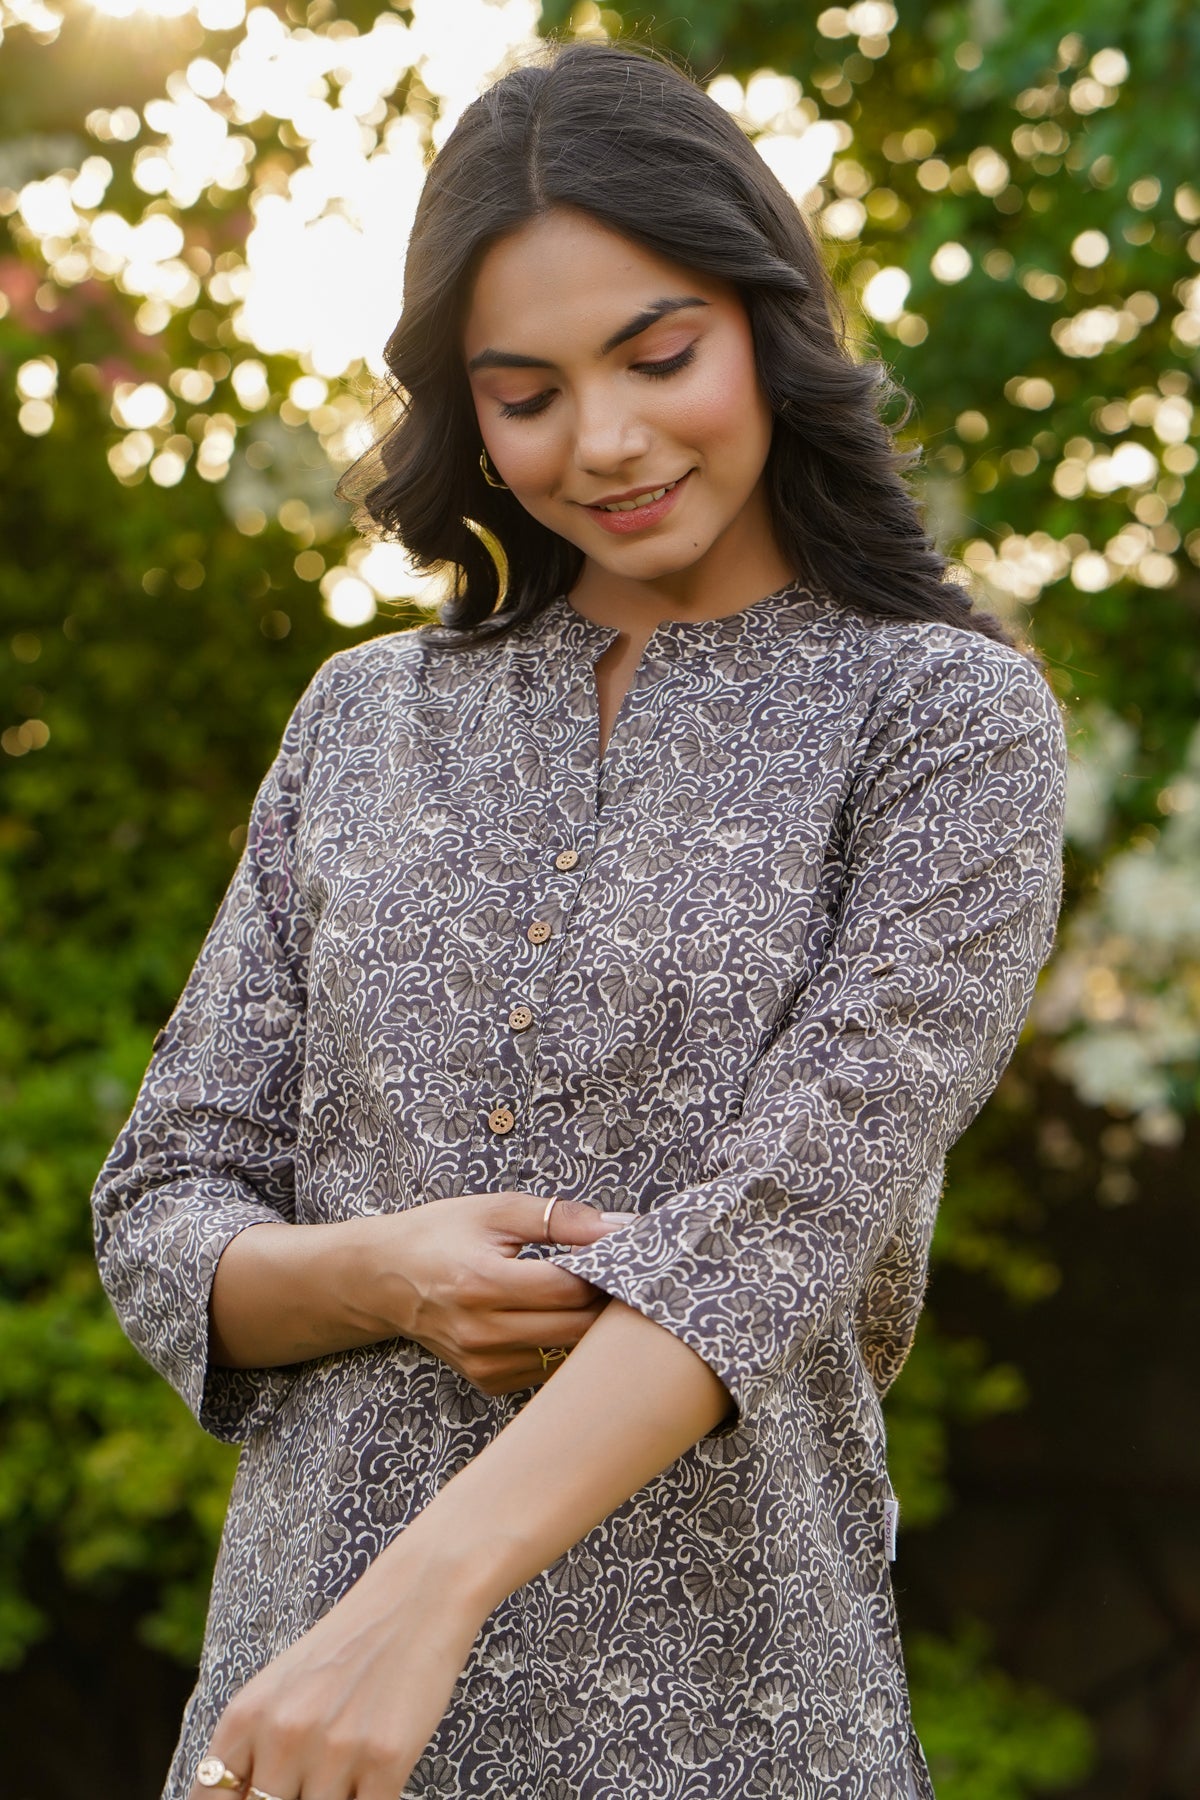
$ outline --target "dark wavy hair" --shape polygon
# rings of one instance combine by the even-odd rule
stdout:
[[[450,572],[451,592],[439,612],[446,636],[465,645],[498,638],[573,587],[583,566],[583,552],[530,516],[511,493],[487,486],[478,463],[482,442],[463,361],[461,332],[474,274],[485,248],[555,206],[577,209],[671,261],[733,285],[751,321],[758,376],[775,419],[766,472],[772,522],[781,548],[801,582],[870,618],[947,622],[1011,644],[1014,639],[994,615],[973,609],[970,594],[947,578],[946,562],[928,536],[904,476],[920,452],[899,450],[881,413],[893,398],[907,399],[879,360],[856,362],[847,343],[844,318],[816,243],[799,209],[735,121],[675,66],[633,45],[582,42],[549,46],[538,61],[505,74],[466,109],[428,171],[408,246],[402,314],[387,343],[385,388],[371,416],[386,419],[374,445],[339,481],[338,496],[358,503],[376,534],[401,540],[419,567]]]

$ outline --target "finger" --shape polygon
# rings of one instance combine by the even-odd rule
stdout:
[[[497,1395],[537,1388],[544,1384],[561,1364],[561,1359],[557,1359],[545,1367],[537,1356],[532,1363],[527,1362],[506,1376],[496,1378],[489,1385],[489,1392]]]
[[[220,1721],[199,1760],[195,1778],[187,1800],[241,1800],[251,1779],[252,1748],[224,1721]],[[220,1785],[201,1784],[198,1776],[207,1764],[209,1773]],[[233,1787],[230,1780],[237,1777],[238,1786]]]
[[[544,1334],[532,1345],[518,1344],[475,1356],[457,1372],[485,1393],[493,1394],[531,1385],[545,1378],[571,1354],[586,1333],[568,1339],[562,1328],[554,1329],[552,1320]],[[543,1361],[543,1352],[550,1362]]]
[[[501,1312],[494,1315],[499,1329],[503,1330],[505,1348],[527,1352],[531,1350],[572,1347],[580,1341],[604,1309],[608,1298],[602,1302],[569,1312],[557,1311],[538,1312],[528,1311]]]
[[[546,1231],[546,1207],[542,1207],[538,1222],[543,1240],[561,1245],[584,1246],[594,1243],[630,1222],[634,1215],[630,1213],[608,1213],[582,1201],[558,1199],[552,1209]]]
[[[554,1310],[495,1309],[478,1313],[460,1337],[443,1344],[431,1339],[427,1347],[456,1365],[461,1361],[487,1374],[494,1371],[499,1361],[517,1355],[525,1357],[536,1347],[579,1342],[608,1304],[608,1296],[603,1297],[585,1309]]]
[[[550,1259],[513,1259],[496,1260],[490,1268],[490,1303],[493,1307],[546,1311],[584,1308],[594,1303],[599,1290],[584,1278],[558,1266]]]
[[[597,1208],[579,1200],[557,1199],[551,1211],[548,1232],[546,1225],[546,1210],[552,1196],[541,1197],[522,1193],[504,1195],[507,1204],[500,1215],[500,1223],[524,1242],[548,1242],[563,1245],[584,1246],[595,1242],[625,1222],[626,1216],[605,1215]]]
[[[305,1778],[301,1771],[311,1762],[311,1750],[297,1744],[289,1751],[281,1746],[264,1745],[255,1759],[252,1777],[253,1787],[274,1800],[298,1800]],[[335,1790],[340,1794],[346,1792],[343,1788]]]
[[[532,1388],[553,1370],[544,1367],[536,1351],[532,1353],[523,1350],[519,1354],[488,1358],[463,1367],[450,1363],[459,1375],[485,1396],[492,1397]]]
[[[301,1789],[304,1770],[310,1759],[313,1724],[311,1709],[292,1704],[286,1695],[280,1696],[277,1682],[270,1681],[276,1667],[270,1664],[235,1698],[214,1734],[212,1743],[229,1745],[216,1751],[230,1767],[246,1775],[247,1785],[282,1800],[295,1800]],[[246,1788],[240,1797],[211,1792],[207,1800],[246,1800]],[[274,1692],[258,1692],[255,1702],[245,1710],[251,1695],[264,1680]]]

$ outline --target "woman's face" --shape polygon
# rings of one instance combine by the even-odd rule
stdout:
[[[763,472],[771,440],[772,415],[758,382],[750,322],[735,288],[663,258],[578,211],[558,208],[494,243],[480,261],[465,322],[463,348],[481,432],[492,467],[529,513],[614,576],[640,581],[662,580],[700,563],[716,545],[737,556],[742,537],[756,560],[770,538]]]

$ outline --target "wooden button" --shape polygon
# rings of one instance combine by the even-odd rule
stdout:
[[[504,1135],[511,1131],[515,1123],[514,1113],[506,1106],[502,1105],[493,1109],[488,1116],[488,1125],[491,1131],[498,1135]]]
[[[512,1007],[508,1016],[508,1022],[513,1031],[523,1031],[531,1025],[533,1017],[531,1009],[523,1004]]]
[[[551,934],[551,927],[549,923],[543,920],[535,920],[528,928],[527,935],[530,941],[536,944],[541,944],[548,940]]]
[[[575,849],[567,848],[559,852],[554,859],[556,868],[563,871],[569,870],[575,867],[579,860],[579,853]]]

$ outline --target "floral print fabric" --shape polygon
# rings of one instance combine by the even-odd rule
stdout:
[[[989,1096],[1012,1051],[1055,932],[1060,896],[1066,737],[1053,694],[1019,652],[948,624],[870,621],[797,584],[727,617],[655,629],[599,763],[594,660],[617,636],[560,599],[500,644],[452,652],[431,627],[391,634],[334,656],[302,697],[255,804],[244,856],[94,1193],[100,1271],[127,1332],[214,1434],[244,1444],[218,1561],[202,1661],[166,1795],[182,1800],[218,1715],[238,1687],[328,1609],[388,1542],[531,1396],[486,1397],[417,1343],[401,1339],[283,1369],[237,1372],[207,1364],[207,1298],[216,1261],[235,1233],[262,1221],[325,1222],[467,1192],[519,1189],[637,1215],[596,1246],[569,1252],[533,1245],[678,1335],[715,1369],[732,1396],[727,1418],[488,1619],[404,1800],[893,1800],[933,1794],[911,1723],[884,1536],[890,1487],[880,1397],[902,1365],[918,1319],[946,1152]]]

